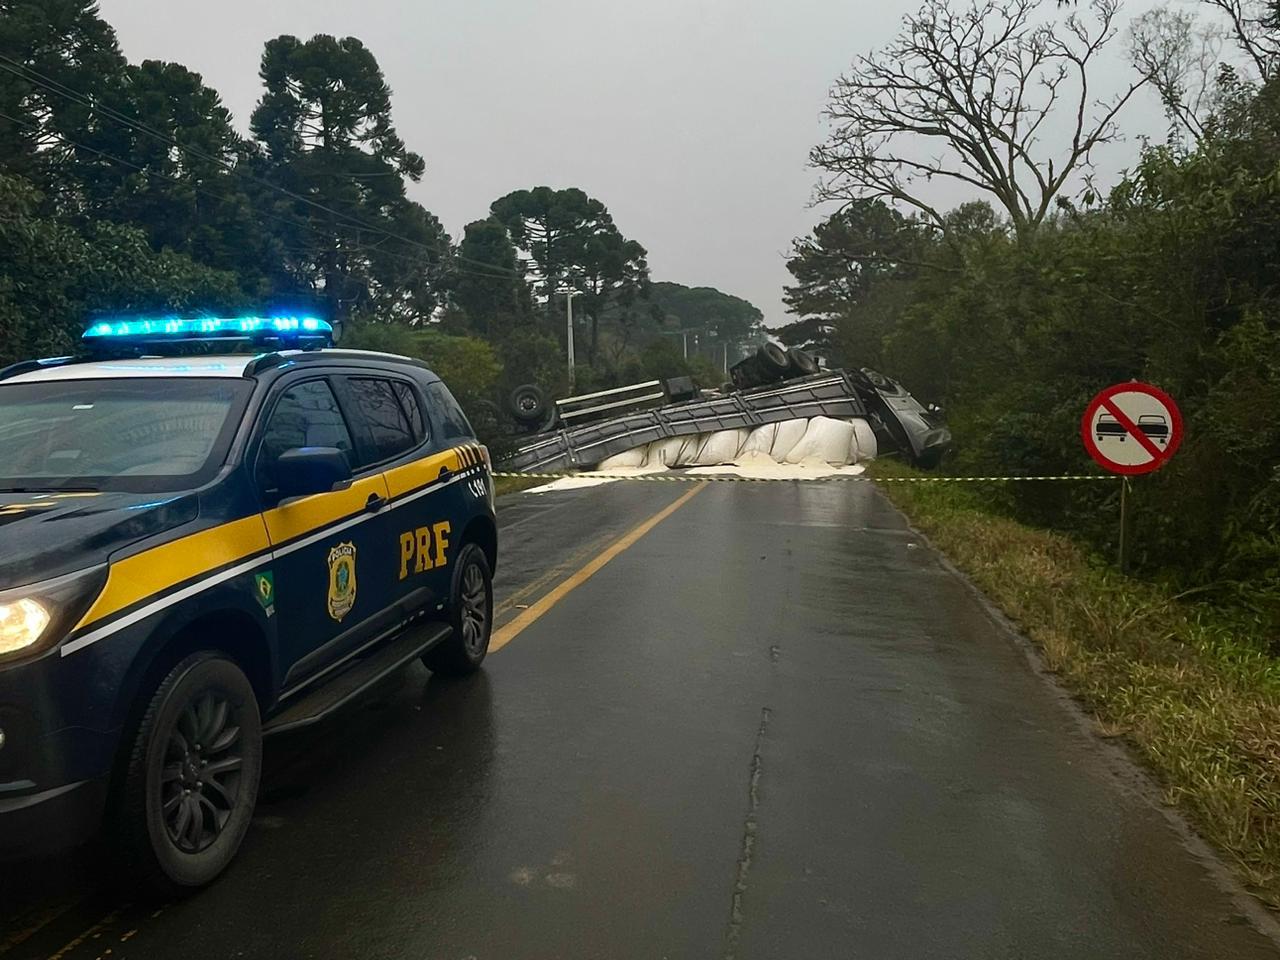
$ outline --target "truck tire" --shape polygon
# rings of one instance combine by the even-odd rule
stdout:
[[[512,392],[509,399],[509,408],[514,419],[521,423],[527,424],[540,422],[546,415],[547,404],[544,392],[537,386],[533,384],[525,384],[515,388]]]
[[[468,543],[460,551],[454,565],[449,606],[449,622],[453,629],[451,635],[424,654],[423,661],[432,672],[453,676],[462,676],[476,672],[488,652],[493,620],[492,577],[489,562],[483,550],[476,543]]]
[[[793,347],[787,350],[787,355],[791,370],[795,375],[802,376],[812,375],[818,372],[818,364],[813,355],[799,348]]]
[[[786,352],[779,345],[772,343],[766,343],[758,348],[757,355],[757,362],[758,368],[767,379],[774,380],[784,377],[790,369],[790,364]]]
[[[156,893],[171,895],[201,887],[215,879],[233,859],[249,827],[255,807],[262,763],[261,721],[256,695],[246,676],[236,664],[211,650],[189,655],[170,670],[156,689],[138,723],[111,806],[111,842],[125,871]]]

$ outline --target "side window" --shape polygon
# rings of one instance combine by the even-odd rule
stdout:
[[[443,382],[436,381],[426,388],[428,397],[440,425],[442,442],[454,439],[470,439],[474,437],[474,433],[465,415]]]
[[[349,461],[353,461],[353,446],[350,434],[332,390],[324,380],[315,380],[298,384],[287,389],[280,397],[271,413],[265,429],[257,461],[256,474],[259,488],[265,491],[276,490],[275,463],[281,454],[290,449],[311,446],[336,447],[345,453]]]
[[[372,458],[374,462],[389,459],[416,446],[422,437],[420,428],[415,430],[410,417],[402,403],[396,387],[403,386],[390,380],[378,378],[350,377],[346,382],[350,396],[360,417],[365,421],[373,445]],[[405,392],[411,395],[412,391],[405,387]]]
[[[427,433],[424,423],[423,414],[418,398],[413,389],[406,383],[402,381],[393,381],[392,386],[397,398],[400,402],[408,417],[416,441],[420,442],[426,439]]]

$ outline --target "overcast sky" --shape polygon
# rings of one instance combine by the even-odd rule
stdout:
[[[182,62],[220,92],[242,131],[261,92],[257,71],[264,41],[283,33],[354,35],[374,52],[393,90],[393,119],[404,141],[426,159],[426,175],[409,192],[440,218],[456,240],[467,222],[484,217],[491,201],[512,190],[540,185],[580,187],[607,204],[622,232],[646,246],[653,279],[712,286],[749,299],[763,310],[770,326],[786,322],[780,289],[790,279],[783,262],[792,238],[808,232],[821,214],[807,207],[816,173],[807,166],[807,150],[823,136],[822,111],[829,85],[856,54],[889,41],[912,0],[453,0],[100,0],[103,15],[115,28],[127,57]]]

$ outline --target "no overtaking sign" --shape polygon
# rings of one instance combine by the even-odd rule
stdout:
[[[1133,381],[1112,386],[1098,394],[1088,405],[1081,422],[1082,439],[1088,452],[1105,470],[1124,475],[1134,475],[1152,472],[1165,464],[1181,443],[1183,428],[1180,413],[1172,398],[1152,385]]]

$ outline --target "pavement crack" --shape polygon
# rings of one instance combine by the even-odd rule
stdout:
[[[726,933],[722,960],[736,960],[743,920],[743,905],[747,887],[748,877],[754,858],[758,829],[759,789],[763,771],[762,753],[764,740],[771,714],[770,708],[762,707],[750,765],[750,772],[748,784],[748,806],[742,834],[741,854],[738,860],[729,921]]]

